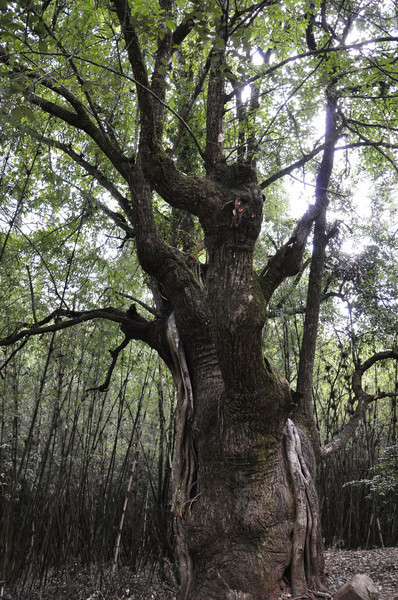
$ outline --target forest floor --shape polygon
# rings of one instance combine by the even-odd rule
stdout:
[[[0,598],[12,600],[175,600],[176,596],[172,588],[159,579],[154,569],[150,569],[138,576],[132,575],[128,568],[121,568],[115,573],[105,570],[100,574],[97,569],[76,570],[76,566],[74,571],[66,570],[62,573],[54,574],[41,589],[16,587],[4,591],[4,597],[0,594]],[[379,591],[379,600],[393,600],[398,599],[398,548],[386,548],[369,550],[329,550],[325,552],[327,580],[327,587],[332,593],[358,573],[366,574],[372,579]],[[284,598],[294,600],[285,588]]]
[[[398,548],[379,548],[370,550],[327,550],[325,553],[325,568],[327,575],[327,587],[333,592],[335,591],[350,579],[357,573],[368,575],[379,590],[379,600],[393,600],[396,596],[398,599]]]

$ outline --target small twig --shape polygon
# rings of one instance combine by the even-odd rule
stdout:
[[[25,338],[21,343],[10,355],[5,361],[4,363],[0,365],[0,377],[4,380],[5,376],[2,371],[3,371],[8,364],[19,351],[25,346],[28,341],[29,338]]]
[[[118,359],[120,352],[127,346],[130,340],[127,336],[123,341],[118,347],[113,350],[109,350],[112,357],[112,361],[110,366],[105,380],[100,386],[89,388],[88,387],[87,392],[94,391],[98,391],[103,392],[107,391],[111,380],[112,375]]]
[[[152,314],[156,316],[158,316],[156,310],[144,302],[133,296],[129,294],[122,292],[116,292],[117,295],[128,299],[135,303],[139,304],[139,305]]]
[[[310,593],[316,596],[318,596],[322,598],[332,598],[333,596],[331,593],[327,592],[323,592],[319,591],[309,590]]]

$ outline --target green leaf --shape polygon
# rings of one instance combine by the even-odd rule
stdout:
[[[174,20],[168,19],[165,22],[168,28],[172,31],[174,31],[176,27]]]
[[[24,114],[24,113],[21,107],[16,107],[11,111],[10,116],[13,118],[11,119],[20,120],[23,118]]]
[[[93,86],[93,82],[87,81],[81,85],[81,90],[84,92],[89,91],[91,90]]]
[[[29,106],[25,105],[20,106],[23,116],[24,116],[30,120],[33,121],[35,120],[35,114],[32,109]]]
[[[48,45],[46,41],[42,40],[40,40],[38,44],[39,50],[44,53],[48,52]]]

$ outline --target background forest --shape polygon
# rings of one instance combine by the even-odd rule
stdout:
[[[145,315],[154,316],[151,280],[138,264],[133,233],[112,200],[89,175],[82,177],[75,163],[25,130],[47,126],[44,117],[19,100],[19,81],[4,79],[2,87],[0,179],[0,337],[3,341],[22,331],[48,325],[47,332],[2,344],[0,353],[0,581],[10,584],[31,581],[42,585],[55,570],[77,571],[81,566],[128,567],[133,571],[159,565],[170,578],[173,558],[172,522],[176,515],[170,513],[171,468],[174,456],[176,395],[171,375],[157,354],[141,342],[123,344],[124,336],[114,323],[101,319],[100,305],[126,311],[135,303]],[[397,171],[393,160],[381,169],[378,151],[366,157],[359,152],[349,157],[342,153],[333,176],[333,198],[329,219],[334,230],[327,249],[313,390],[313,403],[322,446],[331,441],[354,413],[356,400],[351,381],[355,365],[378,352],[398,347],[398,216]],[[384,360],[366,371],[366,392],[376,395],[354,436],[343,449],[320,463],[317,482],[322,514],[325,546],[350,548],[398,545],[398,458],[397,419],[398,361]],[[269,318],[263,337],[264,351],[294,389],[302,346],[311,247],[309,243],[300,273],[277,289],[268,308]],[[290,236],[296,222],[312,199],[317,164],[311,163],[266,188],[263,225],[255,262],[258,270]],[[187,228],[180,216],[158,197],[154,205],[157,227],[171,243],[184,247]],[[191,50],[185,58],[177,57],[172,77],[184,79],[191,94],[198,67]],[[293,116],[287,108],[284,136],[290,130],[292,148],[300,147],[299,131],[307,127],[308,112],[297,110]],[[60,309],[92,312],[90,320],[76,316],[74,327],[53,327],[48,316]],[[192,169],[193,153],[176,122],[168,122],[170,139],[180,135],[186,170]],[[272,151],[259,152],[259,169],[265,171],[270,162],[288,158],[275,142]],[[2,11],[3,37],[23,36]],[[49,49],[38,18],[32,28],[37,34],[39,51],[45,54]],[[170,93],[171,108],[183,113],[185,97]],[[199,106],[189,124],[200,132],[204,120]],[[150,30],[159,15],[149,15],[142,6],[142,19]],[[94,34],[100,38],[107,28],[101,11]],[[311,117],[315,132],[320,116],[313,105]],[[119,90],[112,99],[116,108],[127,90]],[[115,73],[109,70],[109,82],[102,82],[106,95]],[[196,256],[204,265],[207,256],[200,247]],[[248,34],[246,51],[249,56],[252,39]],[[386,120],[390,119],[388,98],[385,102]],[[136,115],[131,115],[130,128],[136,127]],[[275,125],[274,138],[283,134]],[[94,83],[82,83],[89,92]],[[243,104],[254,99],[242,96]],[[190,236],[200,237],[193,227]]]
[[[2,349],[1,394],[1,569],[11,582],[22,576],[45,580],[49,570],[75,563],[108,565],[119,548],[118,563],[136,569],[169,555],[171,530],[169,506],[170,469],[173,455],[175,387],[161,361],[142,344],[130,345],[119,357],[106,391],[102,391],[112,360],[112,351],[123,341],[113,325],[97,319],[89,324],[42,336]],[[82,213],[72,206],[69,212],[55,211],[64,194],[73,200],[74,190],[65,184],[59,174],[47,171],[48,180],[57,180],[57,187],[37,190],[30,168],[33,157],[29,154],[16,163],[3,162],[3,185],[9,188],[7,204],[2,206],[1,319],[3,336],[9,334],[32,314],[43,315],[51,312],[54,302],[64,302],[70,307],[97,306],[98,302],[127,308],[132,301],[143,297],[145,278],[135,260],[129,239],[125,243],[117,230],[89,205]],[[368,199],[372,219],[360,217],[362,203],[353,211],[350,193],[344,193],[340,215],[355,240],[347,253],[335,237],[328,262],[313,394],[317,420],[323,443],[328,443],[353,411],[351,377],[354,356],[366,356],[397,343],[397,205],[395,196],[382,193],[385,184],[381,178],[379,190]],[[348,548],[396,545],[398,532],[397,479],[397,410],[396,395],[374,401],[350,444],[321,465],[318,479],[325,544]],[[264,337],[265,348],[292,385],[296,377],[305,302],[306,268],[296,280],[285,285],[273,303],[269,325]],[[287,205],[285,214],[272,210],[259,252],[266,253],[286,236],[292,222]],[[386,361],[368,373],[368,391],[398,389],[397,363]],[[132,273],[136,298],[126,296],[124,289],[131,289],[131,281],[123,281],[122,273]],[[44,192],[49,201],[45,210],[34,206],[36,195]],[[19,217],[18,206],[25,205],[28,211]],[[280,198],[270,198],[270,204],[280,205]],[[368,485],[348,483],[368,479]],[[123,515],[120,545],[117,535]]]

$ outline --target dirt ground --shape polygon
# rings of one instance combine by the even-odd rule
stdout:
[[[45,586],[38,589],[33,586],[21,589],[18,585],[11,589],[6,589],[3,596],[0,588],[0,599],[15,600],[175,600],[176,596],[171,586],[160,580],[156,569],[149,569],[139,575],[132,575],[128,568],[121,568],[115,574],[106,569],[100,572],[94,568],[73,571],[68,570],[51,576]],[[327,580],[327,587],[331,595],[342,585],[358,573],[366,574],[371,578],[379,590],[379,600],[398,600],[398,548],[387,548],[383,549],[346,551],[342,550],[329,550],[325,552]],[[280,596],[285,600],[295,600],[286,587]],[[328,596],[324,594],[321,596],[311,595],[307,597],[319,600],[328,600]]]
[[[398,599],[398,548],[383,548],[385,549],[362,550],[326,550],[325,557],[326,572],[328,576],[328,588],[333,592],[350,579],[357,573],[365,574],[369,576],[375,584],[379,591],[379,600],[393,600],[396,596]]]

